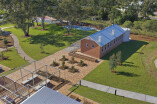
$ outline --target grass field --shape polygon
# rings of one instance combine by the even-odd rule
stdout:
[[[70,36],[66,36],[63,34],[67,33],[67,30],[59,26],[57,26],[54,24],[49,24],[51,25],[46,25],[46,29],[49,29],[45,31],[40,31],[41,27],[35,28],[30,28],[30,34],[32,35],[31,38],[29,37],[26,38],[22,37],[24,35],[23,31],[19,29],[13,28],[6,29],[6,31],[10,31],[12,33],[17,36],[20,42],[20,44],[22,48],[26,53],[27,54],[31,57],[36,60],[39,60],[60,50],[69,46],[74,42],[87,36],[95,32],[96,31],[87,31],[73,30],[70,32],[74,35]],[[45,53],[41,53],[40,45],[42,44],[44,45],[43,49],[44,48]],[[55,39],[55,43],[53,43],[53,39]],[[31,45],[30,43],[31,40]]]
[[[11,51],[5,52],[4,51],[4,56],[8,56],[9,57],[8,60],[4,60],[0,61],[0,64],[4,65],[10,68],[15,68],[19,67],[28,63],[28,62],[23,59],[17,52],[15,48],[8,49]]]
[[[69,90],[73,91],[78,94],[85,97],[93,100],[102,104],[149,104],[149,103],[136,100],[122,97],[113,95],[114,94],[111,94],[103,92],[90,88],[82,86],[77,87],[79,88],[73,87]]]
[[[150,95],[157,96],[157,79],[153,77],[151,73],[149,73],[148,69],[146,69],[150,67],[145,67],[143,64],[142,58],[143,56],[147,57],[145,58],[147,61],[147,58],[152,51],[153,50],[157,50],[157,42],[151,42],[137,41],[133,40],[127,43],[124,43],[115,49],[104,57],[103,58],[104,62],[101,64],[94,70],[84,78],[86,80],[101,84],[110,86],[126,90],[137,92]],[[115,53],[120,50],[122,51],[122,57],[123,65],[116,68],[117,73],[111,73],[111,71],[109,68],[109,60],[108,62],[109,56],[110,56],[114,53]],[[152,59],[150,62],[151,66],[152,64]],[[146,46],[148,48],[143,48]],[[148,63],[149,63],[149,61],[145,62]]]
[[[9,23],[8,24],[2,25],[0,25],[0,28],[6,27],[15,26],[13,24]]]
[[[157,78],[157,70],[154,63],[155,59],[157,59],[157,42],[152,42],[146,46],[142,51],[144,54],[142,56],[142,62],[143,62],[145,67],[148,71],[149,72],[150,72],[153,77]]]

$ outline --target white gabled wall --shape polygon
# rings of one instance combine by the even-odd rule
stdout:
[[[130,41],[129,37],[130,39],[130,29],[128,28],[122,28],[125,32],[123,35],[123,42],[129,42]]]

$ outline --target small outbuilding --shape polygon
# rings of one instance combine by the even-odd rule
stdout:
[[[130,41],[129,36],[130,38],[130,29],[128,28],[123,28],[119,26],[116,24],[111,26],[110,26],[106,28],[105,29],[91,35],[81,40],[81,53],[86,54],[92,56],[96,58],[100,58],[107,54],[109,52],[121,44],[121,43]]]

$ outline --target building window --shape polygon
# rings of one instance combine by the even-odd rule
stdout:
[[[111,41],[110,46],[112,46],[112,42]]]
[[[96,46],[92,45],[92,49],[93,48]]]
[[[105,46],[105,51],[106,49],[106,44]]]
[[[114,40],[114,45],[115,43],[115,38]]]
[[[86,43],[86,47],[88,47],[88,43]]]
[[[102,48],[102,52],[104,52],[104,45]]]
[[[109,47],[109,42],[108,44],[108,49]]]

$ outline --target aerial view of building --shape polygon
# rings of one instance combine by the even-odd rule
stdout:
[[[0,104],[157,104],[157,24],[157,0],[0,0]]]
[[[105,29],[95,33],[91,35],[86,38],[81,40],[81,51],[82,53],[90,55],[97,58],[101,58],[102,57],[106,54],[111,51],[118,46],[123,42],[128,42],[130,37],[129,38],[130,34],[130,29],[124,28],[122,28],[117,25],[112,25],[114,26],[110,26],[106,28]]]

